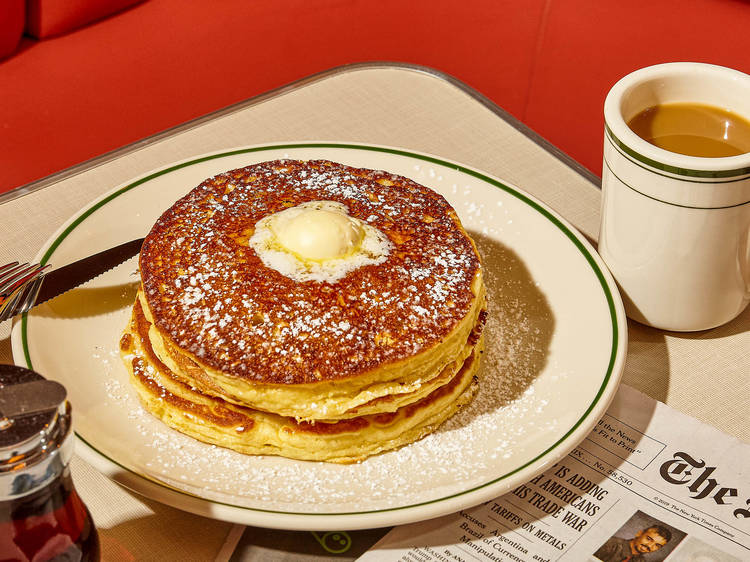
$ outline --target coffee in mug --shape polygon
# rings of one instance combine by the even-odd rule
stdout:
[[[680,102],[662,104],[649,107],[640,112],[628,121],[628,126],[641,138],[658,147],[668,151],[695,157],[708,157],[713,158],[735,156],[750,152],[750,121],[726,109],[701,103]]]
[[[618,81],[608,93],[604,106],[605,126],[602,183],[602,212],[598,250],[619,286],[628,316],[637,321],[664,330],[693,331],[713,328],[736,318],[750,302],[750,151],[743,136],[734,132],[745,130],[750,119],[750,76],[740,71],[703,63],[667,63],[637,70]]]

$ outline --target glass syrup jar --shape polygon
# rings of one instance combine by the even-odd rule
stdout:
[[[11,365],[0,365],[0,560],[26,562],[49,561],[100,561],[99,538],[88,509],[78,495],[72,481],[69,464],[72,456],[73,438],[71,427],[71,407],[67,401],[64,387],[30,370]]]

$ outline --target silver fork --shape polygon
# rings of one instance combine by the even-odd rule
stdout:
[[[50,265],[30,264],[21,264],[14,262],[0,267],[0,322],[10,318],[15,315],[25,312],[33,306],[44,276],[43,272]]]

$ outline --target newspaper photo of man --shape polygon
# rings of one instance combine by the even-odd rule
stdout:
[[[622,538],[615,536],[608,539],[593,555],[604,562],[644,562],[650,560],[645,555],[655,552],[666,545],[672,538],[672,531],[661,525],[652,525],[638,531],[633,538]]]

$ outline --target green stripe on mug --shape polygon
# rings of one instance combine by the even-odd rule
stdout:
[[[669,165],[647,157],[634,150],[621,141],[612,131],[605,121],[605,129],[607,134],[615,146],[616,146],[634,160],[655,169],[675,175],[688,177],[717,179],[730,178],[738,178],[750,174],[750,167],[745,167],[728,170],[716,170],[712,171],[692,169],[677,167]]]

